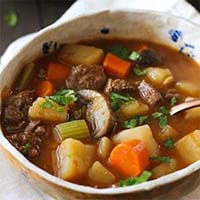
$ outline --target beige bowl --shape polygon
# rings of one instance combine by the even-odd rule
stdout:
[[[10,87],[21,69],[25,64],[44,54],[53,51],[53,44],[57,43],[58,47],[61,43],[74,42],[97,38],[111,38],[115,37],[129,39],[141,39],[171,46],[192,57],[198,62],[200,61],[200,37],[200,28],[196,25],[179,18],[156,12],[129,10],[126,11],[103,12],[78,18],[67,22],[61,21],[31,36],[30,39],[22,43],[18,43],[14,48],[9,50],[3,57],[0,68],[0,92],[4,89]],[[91,199],[114,200],[129,200],[150,199],[154,198],[159,199],[176,199],[181,196],[186,194],[199,185],[200,161],[193,164],[184,169],[160,178],[139,185],[122,188],[115,188],[97,189],[79,185],[68,182],[51,175],[35,166],[31,163],[11,145],[10,145],[0,129],[0,147],[8,159],[12,162],[14,167],[21,171],[22,174],[32,183],[54,197],[59,200],[74,200],[78,199],[87,200]],[[108,31],[101,31],[105,29]]]

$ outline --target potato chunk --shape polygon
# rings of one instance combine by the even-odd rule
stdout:
[[[174,128],[169,125],[168,125],[163,129],[162,129],[161,133],[157,136],[159,136],[159,140],[162,142],[164,142],[169,139],[171,139],[169,138],[173,139],[173,141],[176,141],[178,139],[179,135],[179,134]]]
[[[124,130],[115,135],[112,139],[115,144],[118,144],[124,142],[122,141],[126,141],[136,139],[143,141],[143,142],[146,146],[148,150],[150,157],[157,156],[159,153],[158,145],[153,137],[151,129],[149,126],[150,125],[144,125],[142,126],[141,126],[133,128],[126,130]]]
[[[107,137],[102,137],[99,142],[98,148],[97,152],[100,157],[104,159],[108,159],[109,156],[112,150],[113,146],[112,141]]]
[[[33,104],[29,109],[29,117],[34,120],[41,120],[47,122],[65,122],[67,119],[67,107],[62,107],[63,109],[62,112],[60,112],[56,109],[61,108],[61,107],[61,106],[52,101],[50,101],[53,106],[53,108],[51,107],[43,107],[42,105],[46,102],[45,98],[39,97],[33,103]]]
[[[100,184],[104,184],[109,185],[113,183],[114,183],[115,179],[115,176],[107,169],[98,161],[96,161],[92,166],[89,171],[89,178],[94,182]]]
[[[82,177],[81,176],[86,174],[91,166],[94,160],[95,154],[95,147],[91,145],[86,145],[79,141],[74,139],[65,139],[57,149],[56,152],[57,160],[56,158],[57,168],[58,168],[57,173],[58,177],[59,177],[66,180],[72,180],[78,178]]]
[[[74,65],[87,64],[99,64],[102,62],[104,55],[103,50],[95,47],[82,45],[74,44],[65,44],[61,49],[58,54],[58,58],[62,63]]]
[[[200,118],[200,107],[195,107],[197,108],[193,108],[186,111],[184,112],[186,113],[185,118],[187,120],[191,120]]]
[[[199,97],[200,95],[200,91],[199,86],[191,82],[187,81],[180,81],[176,83],[176,89],[181,92],[188,96],[197,97]]]
[[[177,165],[177,161],[174,159],[170,159],[170,163],[163,163],[159,165],[153,169],[152,170],[153,175],[152,178],[156,178],[166,175],[175,171],[178,169]]]
[[[136,115],[139,115],[147,113],[149,109],[148,105],[147,105],[136,100],[134,100],[122,105],[119,110],[118,113],[120,115],[126,119],[128,119]]]
[[[185,136],[180,140],[176,143],[176,150],[181,157],[185,162],[186,164],[190,164],[196,161],[200,160],[200,130],[196,130],[191,133]]]
[[[170,70],[168,69],[161,68],[155,67],[149,67],[151,68],[147,68],[147,77],[152,84],[159,87],[163,87],[168,85],[174,81],[174,79]]]

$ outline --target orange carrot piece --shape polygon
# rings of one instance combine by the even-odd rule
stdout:
[[[150,48],[146,45],[144,44],[140,44],[142,45],[137,46],[135,50],[139,53],[140,53],[144,50],[148,49]]]
[[[143,142],[139,140],[132,140],[130,141],[126,141],[122,143],[117,145],[112,151],[110,156],[110,160],[113,167],[124,175],[128,177],[137,176],[148,166],[149,162],[149,157],[147,149]]]
[[[68,76],[70,72],[70,68],[68,66],[60,64],[61,63],[50,62],[48,66],[48,68],[47,79],[50,80],[54,81],[63,80]]]
[[[50,81],[43,81],[38,85],[37,90],[37,95],[41,97],[48,96],[52,95],[54,92],[54,87]]]
[[[104,68],[107,73],[120,78],[124,78],[128,73],[130,69],[131,65],[131,63],[120,58],[110,53],[108,53],[105,58],[103,64]]]

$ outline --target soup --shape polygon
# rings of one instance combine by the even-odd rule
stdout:
[[[13,146],[26,156],[31,162],[50,173],[67,181],[95,187],[123,187],[142,183],[174,172],[200,159],[200,107],[187,110],[171,117],[168,111],[175,105],[196,98],[200,96],[200,66],[190,58],[171,48],[143,41],[127,41],[115,39],[117,40],[100,40],[84,42],[80,44],[64,44],[57,51],[50,55],[42,57],[25,66],[11,89],[3,91],[3,108],[1,124],[5,136]]]

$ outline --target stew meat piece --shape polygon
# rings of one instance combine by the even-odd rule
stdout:
[[[35,91],[33,90],[27,90],[16,94],[15,94],[9,97],[6,103],[5,102],[4,110],[3,115],[4,113],[4,123],[9,125],[10,126],[6,126],[7,131],[10,132],[21,130],[24,126],[28,120],[28,110],[29,108],[32,104],[36,97]]]
[[[104,91],[104,93],[108,95],[109,94],[113,92],[129,91],[133,91],[135,88],[132,84],[125,80],[121,79],[117,79],[113,80],[114,79],[109,78],[106,84]]]
[[[99,65],[92,65],[85,64],[81,65],[72,67],[71,72],[68,79],[66,80],[66,84],[67,88],[77,90],[84,89],[88,89],[99,90],[103,87],[106,82],[106,76],[104,72],[103,67]]]
[[[164,63],[163,59],[158,53],[151,49],[147,49],[143,50],[140,54],[140,58],[138,62],[138,64],[146,66],[156,66],[163,65]]]
[[[139,84],[138,88],[139,94],[144,101],[148,104],[152,106],[153,106],[157,103],[162,100],[162,96],[161,95],[155,88],[145,81],[144,80]]]
[[[48,134],[48,132],[46,131],[44,126],[40,124],[42,122],[38,121],[31,121],[28,125],[23,132],[8,135],[7,138],[12,145],[22,153],[28,156],[29,157],[34,157],[39,155],[40,151],[40,145],[42,142],[42,137],[47,136]]]

